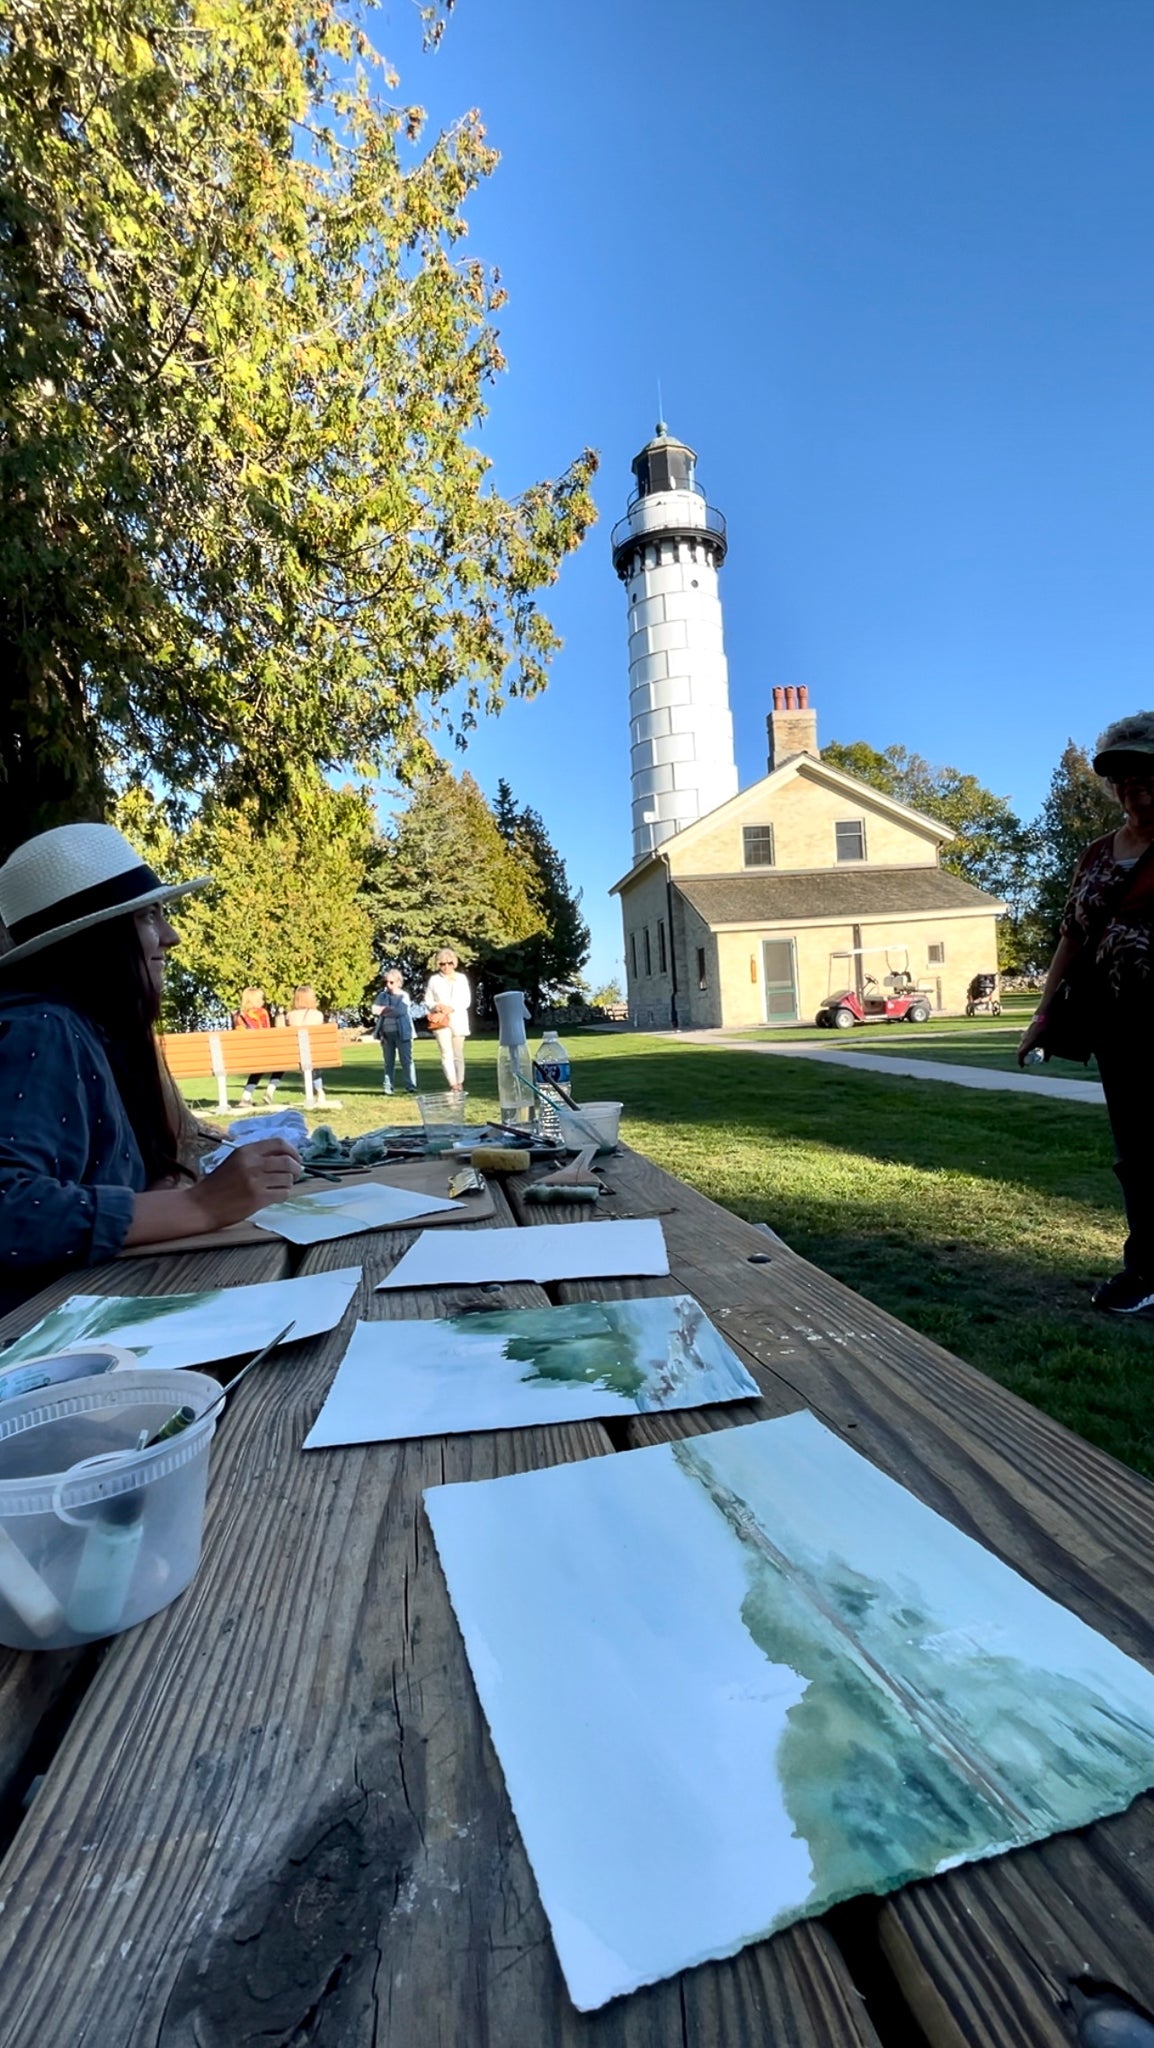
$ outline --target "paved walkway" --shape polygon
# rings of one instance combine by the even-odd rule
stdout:
[[[679,1033],[682,1039],[730,1047],[735,1050],[780,1057],[801,1058],[836,1067],[851,1067],[874,1073],[952,1084],[979,1090],[1028,1093],[1082,1103],[1103,1104],[1104,1098],[1100,1083],[1049,1076],[1044,1070],[1009,1071],[798,1044],[775,1044],[764,1041],[744,1041],[712,1032]]]

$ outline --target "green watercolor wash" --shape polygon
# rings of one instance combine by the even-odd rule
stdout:
[[[968,1656],[957,1632],[945,1629],[912,1577],[894,1585],[862,1575],[837,1554],[813,1552],[795,1538],[765,1530],[746,1501],[729,1490],[709,1466],[707,1447],[699,1441],[671,1447],[682,1472],[700,1484],[742,1548],[747,1580],[740,1620],[768,1661],[789,1667],[807,1682],[804,1694],[790,1709],[774,1762],[786,1807],[813,1860],[811,1913],[863,1892],[887,1891],[934,1872],[947,1859],[972,1859],[1119,1811],[1151,1781],[1151,1731],[1134,1723],[1075,1678],[975,1644]],[[948,1664],[940,1648],[949,1637]]]

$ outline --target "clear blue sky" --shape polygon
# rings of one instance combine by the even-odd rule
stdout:
[[[460,1],[438,55],[421,57],[414,10],[403,1],[375,15],[374,36],[438,124],[477,104],[503,162],[470,208],[470,251],[500,266],[511,300],[500,321],[510,372],[495,389],[483,440],[506,492],[558,471],[586,443],[601,451],[598,525],[546,605],[565,640],[547,695],[482,730],[465,760],[490,794],[501,774],[542,814],[586,900],[596,980],[620,971],[619,918],[607,886],[630,865],[625,600],[609,561],[609,529],[626,507],[632,456],[653,429],[658,378],[670,427],[697,447],[702,486],[729,519],[730,552],[720,580],[741,782],[764,772],[764,721],[774,683],[808,683],[823,737],[897,743],[974,773],[1028,816],[1037,810],[1067,735],[1086,743],[1107,720],[1154,701],[1154,11],[1146,0],[754,0],[710,8],[680,0]]]

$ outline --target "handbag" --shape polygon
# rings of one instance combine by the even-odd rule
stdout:
[[[452,1020],[452,1013],[449,1007],[443,1004],[434,1004],[426,1009],[426,1021],[430,1031],[435,1032],[439,1030],[450,1028]]]
[[[1096,974],[1096,953],[1106,930],[1123,908],[1139,903],[1146,909],[1154,881],[1154,847],[1149,848],[1126,874],[1100,909],[1095,928],[1088,934],[1047,1004],[1045,1028],[1040,1042],[1046,1059],[1059,1058],[1086,1065],[1093,1053],[1100,1019],[1101,997]]]

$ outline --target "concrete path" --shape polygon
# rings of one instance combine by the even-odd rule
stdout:
[[[800,1044],[775,1044],[764,1041],[743,1041],[719,1034],[697,1032],[680,1034],[681,1039],[714,1044],[749,1053],[805,1059],[835,1067],[850,1067],[879,1074],[946,1083],[980,1090],[1023,1093],[1053,1097],[1072,1102],[1102,1104],[1105,1100],[1100,1083],[1049,1076],[1044,1070],[1008,1071]]]

